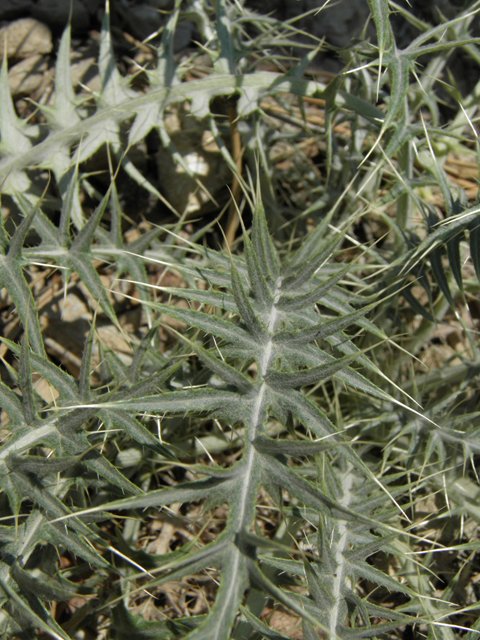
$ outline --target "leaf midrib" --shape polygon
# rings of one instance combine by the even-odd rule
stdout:
[[[88,133],[98,124],[107,121],[121,122],[136,115],[139,109],[147,105],[161,102],[167,105],[182,101],[194,100],[195,95],[228,95],[236,91],[247,91],[251,89],[268,92],[268,90],[283,93],[291,93],[304,96],[320,96],[327,87],[321,83],[264,71],[258,71],[253,74],[244,75],[216,75],[165,88],[152,89],[147,93],[124,101],[118,105],[98,109],[95,114],[80,121],[73,126],[48,136],[44,141],[15,157],[7,156],[0,164],[0,175],[8,176],[14,171],[23,169],[52,156],[52,152],[76,141],[83,135]],[[339,91],[335,98],[336,105],[354,108],[353,104],[349,105],[349,95]],[[365,107],[373,108],[369,103],[365,103]],[[379,110],[380,117],[384,116]]]

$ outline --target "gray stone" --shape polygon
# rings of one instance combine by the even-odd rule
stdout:
[[[313,15],[307,20],[311,21],[313,29],[313,35],[319,38],[325,37],[329,43],[339,47],[346,47],[351,43],[352,39],[359,36],[364,28],[369,17],[370,11],[366,0],[340,0],[339,2],[333,3],[321,11],[317,15]]]
[[[128,30],[138,39],[142,41],[146,39],[157,31],[166,24],[167,18],[163,7],[167,7],[171,4],[169,0],[152,0],[147,4],[146,2],[130,6],[126,11],[125,16],[125,22],[128,26]],[[174,42],[174,51],[177,52],[186,48],[190,43],[194,29],[194,24],[190,21],[183,21],[178,23],[175,31]]]
[[[13,98],[18,98],[24,96],[31,96],[43,83],[48,66],[46,61],[43,55],[32,55],[32,56],[18,63],[9,70],[9,81],[11,93]]]
[[[52,38],[49,28],[45,25],[31,18],[27,18],[14,21],[7,26],[0,29],[0,60],[3,59],[5,48],[5,42],[7,47],[7,58],[23,59],[35,55],[44,55],[49,53],[52,49]]]
[[[105,5],[105,0],[82,0],[83,3],[90,16],[95,17],[100,10],[104,9]]]
[[[210,209],[212,201],[211,197],[215,198],[224,187],[232,181],[231,172],[223,157],[219,148],[214,139],[213,134],[194,118],[190,118],[190,108],[187,103],[180,107],[170,107],[165,116],[164,125],[176,150],[193,175],[189,175],[185,170],[172,156],[171,152],[162,146],[157,153],[158,179],[162,192],[178,213],[192,215]]]
[[[294,22],[292,26],[320,39],[325,37],[327,42],[338,47],[346,47],[350,44],[352,39],[360,35],[365,25],[370,13],[367,0],[334,0],[326,4],[325,0],[302,0],[286,2],[279,0],[248,0],[246,5],[263,15],[271,13],[274,17],[283,22],[299,16],[304,13],[313,11],[309,15]]]
[[[192,40],[195,28],[195,24],[190,21],[183,21],[178,23],[175,32],[173,44],[174,52],[177,53],[182,51],[187,48],[190,44]]]
[[[166,11],[173,9],[174,5],[174,0],[145,0],[145,4],[147,4],[159,10]]]
[[[100,92],[102,87],[100,76],[98,72],[98,54],[92,55],[92,50],[84,52],[77,51],[72,54],[71,59],[71,64],[70,73],[71,71],[72,85],[76,88],[81,82],[81,85],[91,92]]]
[[[34,4],[33,0],[0,0],[0,20],[15,20],[24,16],[28,14],[31,10]]]
[[[54,30],[62,30],[67,25],[70,14],[70,2],[65,0],[38,0],[31,11],[31,16],[47,24]],[[90,26],[91,16],[82,0],[73,0],[72,25],[72,30],[77,32],[88,30]]]
[[[125,15],[126,24],[128,25],[128,30],[139,40],[143,41],[162,27],[165,23],[165,16],[160,13],[158,9],[143,3],[128,8]]]

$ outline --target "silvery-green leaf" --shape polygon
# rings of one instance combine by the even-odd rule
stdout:
[[[200,624],[205,616],[194,616],[186,618],[174,619],[168,619],[160,621],[147,621],[140,615],[132,615],[125,607],[123,603],[116,606],[112,611],[112,622],[111,626],[119,640],[129,640],[133,637],[139,640],[174,640],[180,636],[185,636],[191,630]]]
[[[166,446],[158,440],[158,437],[154,436],[141,422],[124,412],[109,410],[104,412],[111,421],[113,427],[120,428],[124,430],[135,442],[148,447],[170,460],[175,460],[176,458],[172,451]],[[99,415],[102,416],[102,411],[99,411]]]
[[[34,596],[27,602],[17,594],[15,590],[10,587],[2,577],[0,577],[0,587],[7,595],[14,606],[34,624],[36,628],[42,629],[42,631],[57,640],[72,640],[56,622],[52,616],[48,612],[41,604]]]
[[[0,380],[0,405],[10,418],[10,422],[8,426],[9,429],[22,428],[28,426],[24,416],[21,401],[19,397]]]
[[[305,250],[308,245],[308,240],[299,250],[294,256],[290,263],[289,262],[283,272],[284,279],[282,283],[286,290],[294,290],[301,286],[310,279],[315,272],[330,258],[335,248],[343,236],[340,235],[327,243],[321,250],[310,256]],[[311,236],[316,238],[316,234]]]
[[[45,541],[55,545],[62,545],[72,553],[81,558],[93,566],[102,569],[111,570],[111,566],[95,549],[92,545],[85,541],[91,539],[91,534],[77,535],[70,526],[66,527],[64,522],[57,523],[46,523],[42,531],[42,539]]]
[[[191,482],[181,486],[151,491],[145,494],[110,502],[102,507],[111,510],[140,509],[150,507],[157,507],[171,504],[177,502],[188,502],[203,499],[213,492],[225,482],[230,482],[222,478],[207,478],[209,479]]]
[[[279,344],[286,344],[291,347],[296,344],[301,345],[310,343],[316,340],[323,339],[338,332],[343,330],[363,317],[367,313],[375,307],[375,305],[369,305],[369,306],[354,312],[328,320],[310,328],[300,330],[296,332],[280,332],[275,335],[275,342]]]
[[[273,296],[261,267],[261,263],[256,254],[252,243],[246,234],[244,240],[246,260],[249,274],[250,283],[254,297],[262,306],[267,307],[273,300]]]
[[[269,277],[275,281],[279,274],[280,264],[279,258],[268,228],[264,207],[259,192],[257,192],[255,200],[255,214],[253,219],[252,234],[251,241],[262,271],[265,278]]]
[[[247,392],[251,389],[252,385],[251,381],[245,376],[234,368],[218,357],[218,352],[208,351],[198,344],[190,341],[185,338],[181,339],[192,348],[198,356],[211,371],[222,379],[228,384],[235,386],[243,393]]]
[[[152,307],[162,312],[203,331],[215,335],[241,347],[255,348],[255,343],[249,333],[239,326],[212,315],[197,311],[183,309],[179,307],[166,305],[161,303],[152,303]]]
[[[358,354],[353,354],[340,359],[333,359],[329,362],[307,370],[287,372],[275,371],[270,372],[268,378],[268,384],[277,390],[293,388],[311,384],[315,384],[323,380],[327,379],[346,367],[357,359]]]
[[[257,343],[262,343],[265,337],[265,330],[258,318],[257,318],[252,305],[246,294],[238,271],[233,262],[232,263],[231,271],[232,277],[232,289],[240,316],[241,316],[245,323],[249,332]]]
[[[12,576],[21,589],[30,592],[42,600],[51,601],[67,601],[74,597],[78,592],[78,587],[69,581],[54,579],[48,580],[46,576],[42,578],[37,577],[26,571],[19,566],[15,561],[12,568]]]

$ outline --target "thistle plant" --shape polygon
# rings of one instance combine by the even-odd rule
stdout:
[[[183,340],[213,376],[199,387],[160,392],[160,388],[178,368],[176,364],[138,383],[109,393],[92,391],[89,381],[93,337],[86,344],[80,380],[76,383],[40,355],[31,353],[26,338],[21,349],[9,345],[20,357],[19,385],[22,392],[22,404],[11,391],[2,386],[6,406],[12,419],[10,440],[4,445],[2,485],[14,514],[19,512],[22,495],[27,495],[36,505],[17,539],[11,527],[13,566],[5,565],[2,587],[19,610],[28,609],[22,597],[45,614],[27,611],[32,623],[61,637],[66,637],[46,613],[35,594],[40,578],[29,584],[23,566],[37,543],[54,540],[99,568],[108,569],[108,562],[81,539],[83,535],[104,550],[106,542],[97,527],[84,523],[82,518],[98,511],[143,509],[206,500],[205,510],[227,502],[229,515],[225,530],[212,543],[179,551],[157,560],[155,569],[148,572],[151,579],[140,588],[147,589],[211,568],[221,571],[220,586],[211,612],[187,637],[229,637],[246,590],[252,587],[278,599],[302,616],[310,626],[339,635],[346,615],[339,601],[334,623],[321,609],[307,608],[268,577],[259,563],[259,552],[272,545],[252,530],[258,493],[263,485],[281,510],[284,502],[283,493],[328,521],[339,521],[339,532],[349,523],[382,529],[383,522],[355,510],[349,502],[327,494],[288,465],[290,459],[333,451],[343,467],[373,481],[371,472],[323,412],[300,392],[300,388],[335,378],[377,398],[388,398],[387,394],[349,366],[354,362],[369,363],[343,331],[352,324],[360,324],[378,333],[363,316],[371,307],[354,310],[355,297],[339,288],[347,269],[322,277],[322,268],[339,239],[321,241],[321,226],[284,267],[269,235],[261,203],[257,200],[251,239],[245,234],[245,262],[209,252],[210,267],[183,267],[186,274],[207,280],[209,289],[166,289],[166,293],[209,307],[211,313],[151,302],[152,309],[187,323],[207,338],[207,344],[197,336]],[[240,461],[225,469],[214,464],[191,467],[198,480],[143,493],[96,451],[88,426],[95,417],[110,428],[120,428],[136,442],[172,460],[175,454],[163,445],[134,417],[142,412],[157,415],[208,415],[233,428],[243,426],[243,453]],[[88,469],[98,474],[102,484],[134,495],[80,512],[78,518],[63,502],[72,485],[89,483]],[[39,415],[30,379],[32,368],[42,374],[61,393],[54,406]],[[268,436],[267,424],[274,419],[289,430],[291,439],[284,441]],[[38,456],[18,454],[45,445],[55,454],[51,461]],[[335,603],[343,592],[345,578],[342,569],[334,586]],[[320,303],[336,315],[319,315],[315,305]],[[320,341],[335,348],[336,356],[315,345]],[[245,617],[253,626],[262,624],[250,610]],[[79,465],[86,470],[77,479],[71,465]],[[69,534],[57,539],[66,518]],[[253,378],[245,368],[254,365],[257,374]],[[60,599],[68,597],[55,582]],[[32,518],[36,526],[29,536],[29,528]],[[338,553],[333,560],[344,563]],[[152,385],[158,391],[148,396]],[[226,316],[215,315],[213,308]]]
[[[479,286],[463,263],[468,251],[478,277],[478,205],[453,185],[446,168],[449,152],[475,154],[476,87],[464,100],[453,121],[444,126],[435,92],[451,51],[460,48],[473,60],[480,60],[471,30],[480,2],[471,3],[454,18],[432,28],[392,1],[370,0],[378,43],[361,42],[343,53],[348,67],[327,86],[303,76],[316,48],[297,67],[290,57],[285,72],[280,49],[294,45],[295,26],[286,31],[272,17],[255,15],[240,2],[175,2],[156,52],[156,68],[143,71],[147,87],[141,94],[117,70],[110,35],[108,5],[102,30],[99,63],[101,91],[89,97],[75,94],[70,79],[70,36],[67,28],[58,49],[54,106],[38,105],[37,123],[18,116],[9,93],[6,60],[0,76],[0,175],[3,196],[13,215],[0,223],[0,275],[4,316],[15,318],[1,339],[0,558],[0,629],[3,637],[112,638],[260,639],[265,638],[397,638],[415,634],[434,639],[477,638],[479,625],[474,580],[465,589],[466,557],[477,550],[478,370],[477,339],[464,308]],[[235,198],[242,233],[227,251],[218,249],[217,220],[187,223],[184,215],[129,235],[118,171],[123,170],[174,214],[172,205],[135,165],[129,153],[153,130],[178,165],[203,185],[176,148],[164,123],[169,108],[188,103],[192,120],[208,128],[240,188]],[[54,304],[77,285],[93,311],[76,372],[51,351],[46,335],[46,315],[37,300],[34,267],[63,282]],[[467,345],[455,364],[421,374],[418,359],[445,322],[457,322]],[[181,19],[195,20],[212,71],[205,77],[187,81],[197,53],[178,61],[173,54],[173,33]],[[84,163],[104,147],[110,185],[91,208],[94,189]],[[245,151],[243,172],[213,102],[228,99],[234,111],[229,135],[238,135]],[[414,41],[400,50],[390,23],[391,11],[398,12],[420,32]],[[311,125],[321,141],[322,170],[298,151]],[[102,341],[101,326],[113,326],[129,348],[127,358]],[[290,166],[279,170],[272,152],[279,141],[294,149]],[[129,304],[141,308],[142,327],[131,332],[121,320]],[[278,73],[257,70],[258,54],[271,45]],[[274,618],[279,611],[295,622],[295,630],[280,629]],[[305,184],[313,186],[304,207],[294,210]],[[387,241],[372,231],[379,219],[389,234]],[[269,127],[276,113],[291,128]],[[453,83],[445,89],[452,102],[461,98]],[[162,279],[173,274],[177,286],[167,286]],[[418,284],[424,287],[427,303],[418,299]],[[39,392],[38,380],[47,384],[50,395]],[[309,119],[308,104],[322,109]],[[472,559],[468,569],[475,578],[478,567]],[[297,195],[292,184],[306,178]],[[301,166],[316,169],[301,177]]]
[[[315,630],[343,638],[349,618],[349,637],[357,626],[361,637],[415,622],[414,591],[366,565],[367,557],[387,547],[394,520],[403,512],[390,491],[377,477],[320,408],[306,398],[300,389],[335,379],[378,400],[389,400],[388,394],[350,366],[355,362],[377,373],[377,369],[344,333],[352,324],[381,335],[365,317],[375,303],[355,309],[363,300],[339,285],[348,277],[348,268],[324,269],[341,237],[322,239],[325,226],[320,226],[284,265],[270,237],[261,203],[257,195],[251,239],[244,234],[245,260],[208,251],[209,266],[175,265],[187,276],[208,282],[208,289],[164,288],[164,292],[203,306],[210,311],[151,302],[153,312],[170,315],[197,331],[183,341],[210,373],[201,385],[189,385],[178,362],[145,379],[132,369],[117,372],[117,389],[91,389],[90,378],[93,331],[86,345],[78,383],[41,355],[31,352],[26,338],[21,347],[8,343],[21,360],[18,379],[23,400],[3,385],[4,404],[11,417],[11,436],[1,451],[4,468],[2,486],[16,515],[26,494],[34,504],[25,524],[5,528],[11,562],[5,561],[1,585],[9,600],[10,614],[22,613],[30,624],[57,637],[67,637],[50,616],[40,601],[70,598],[75,584],[35,576],[29,583],[26,567],[38,544],[59,544],[100,570],[118,572],[103,555],[116,552],[97,525],[88,522],[92,515],[105,519],[110,511],[140,510],[204,501],[204,510],[226,503],[230,514],[224,530],[211,544],[191,545],[154,559],[142,574],[127,572],[123,581],[124,598],[206,570],[220,572],[220,583],[211,612],[203,618],[175,621],[172,628],[188,630],[181,638],[229,638],[248,588],[257,595],[237,622],[233,637],[251,637],[252,630],[267,632],[260,618],[264,597],[273,598],[303,617],[305,632],[315,638]],[[241,460],[225,469],[213,463],[189,466],[197,479],[155,490],[141,491],[96,450],[98,419],[109,429],[119,429],[139,445],[147,447],[175,465],[175,449],[164,445],[134,417],[144,412],[157,416],[210,416],[232,430],[243,427]],[[258,492],[263,486],[281,511],[295,503],[299,514],[316,523],[322,540],[319,560],[285,561],[277,559],[279,546],[253,529]],[[412,596],[412,611],[393,615],[357,598],[352,589],[357,578],[373,579],[379,584]],[[83,498],[73,509],[66,506],[81,489],[92,486],[92,471],[97,474],[98,491],[121,491],[134,495],[90,508]],[[61,393],[54,406],[39,411],[30,380],[32,368],[43,376]],[[310,599],[281,587],[272,569],[283,567],[307,579]],[[112,629],[144,627],[118,605]],[[324,462],[326,479],[318,478],[318,467],[293,463],[300,457]],[[270,437],[268,426],[273,420],[289,433],[288,439]],[[47,446],[54,455],[52,459],[23,454]],[[359,486],[370,496],[358,510],[354,496]],[[133,550],[120,545],[120,552],[140,567]],[[371,610],[389,621],[377,626],[370,623]],[[158,623],[148,633],[165,633],[171,623]],[[175,391],[167,382],[176,379]],[[336,539],[334,548],[325,544]],[[327,311],[319,314],[317,304]]]

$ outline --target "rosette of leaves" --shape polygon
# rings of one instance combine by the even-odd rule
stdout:
[[[220,572],[220,583],[214,604],[209,614],[197,620],[178,620],[153,627],[127,613],[121,606],[116,612],[113,625],[119,638],[127,623],[140,634],[164,633],[164,637],[210,638],[248,637],[259,620],[265,597],[272,597],[301,616],[312,630],[333,631],[318,607],[309,608],[291,592],[278,588],[275,576],[263,566],[259,553],[272,547],[271,541],[254,530],[258,491],[264,487],[281,510],[284,506],[284,492],[294,501],[317,513],[317,521],[349,523],[340,526],[386,529],[384,523],[350,501],[341,499],[341,491],[325,491],[315,478],[309,478],[292,464],[294,458],[332,455],[334,469],[349,469],[353,477],[367,479],[384,500],[393,499],[320,407],[310,401],[301,390],[334,378],[358,391],[384,401],[390,396],[350,366],[354,363],[382,375],[344,331],[353,324],[383,338],[383,334],[365,316],[375,303],[355,309],[362,301],[340,285],[348,275],[348,267],[327,264],[343,234],[324,239],[327,223],[313,232],[288,262],[283,264],[269,234],[263,209],[257,198],[251,239],[244,234],[245,260],[198,248],[209,256],[210,266],[180,265],[174,266],[186,275],[207,281],[209,289],[163,288],[165,292],[193,303],[187,310],[171,304],[150,303],[151,308],[189,325],[196,333],[182,339],[204,367],[204,384],[185,385],[175,391],[122,399],[114,398],[96,406],[85,402],[84,410],[99,408],[119,414],[144,412],[155,415],[209,416],[243,429],[243,454],[240,460],[226,469],[215,464],[191,466],[198,479],[108,503],[84,511],[84,516],[99,510],[133,511],[205,500],[205,510],[227,503],[230,515],[224,531],[212,542],[196,548],[190,544],[156,560],[157,567],[141,574],[141,589],[151,590],[162,585],[213,568]],[[266,423],[277,420],[290,433],[287,440],[269,437]],[[254,605],[248,599],[244,621],[238,620],[243,600],[248,589],[251,594],[261,593]],[[341,635],[346,624],[345,611],[340,602],[334,633]],[[344,599],[343,590],[332,597]]]

